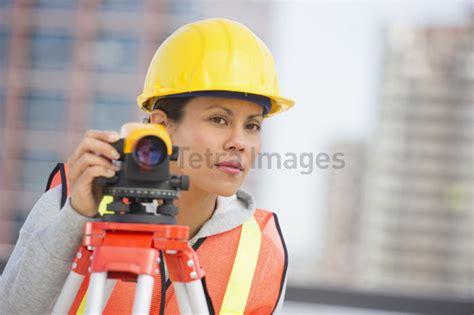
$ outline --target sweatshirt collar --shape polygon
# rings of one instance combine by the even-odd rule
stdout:
[[[228,197],[220,196],[217,197],[217,206],[211,218],[203,224],[203,225],[196,235],[189,241],[192,246],[198,239],[225,232],[234,229],[242,224],[253,215],[256,209],[256,202],[253,195],[243,189],[239,189],[234,195]]]

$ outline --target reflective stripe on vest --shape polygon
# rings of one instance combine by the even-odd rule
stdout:
[[[243,314],[246,306],[259,254],[262,235],[258,224],[253,216],[242,225],[241,234],[237,251],[230,277],[226,289],[221,309],[220,314]]]

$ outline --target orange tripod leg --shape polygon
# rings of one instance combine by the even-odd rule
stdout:
[[[71,274],[84,277],[90,275],[86,313],[101,313],[105,304],[104,297],[104,287],[107,279],[118,279],[136,281],[137,285],[133,309],[134,313],[149,312],[155,276],[159,274],[159,251],[164,251],[164,256],[169,272],[170,278],[175,286],[180,310],[196,313],[208,312],[200,280],[204,275],[204,270],[200,267],[196,253],[188,243],[189,230],[187,226],[106,222],[105,222],[88,222],[85,226],[83,243],[72,266]],[[66,304],[70,307],[79,289],[76,281],[73,289],[69,284],[67,298],[61,300],[63,310]]]

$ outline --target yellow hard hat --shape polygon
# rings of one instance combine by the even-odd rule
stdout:
[[[267,117],[291,108],[294,104],[293,100],[280,96],[277,75],[272,54],[263,42],[245,26],[237,22],[219,18],[214,18],[194,22],[183,26],[170,35],[160,46],[154,54],[147,73],[142,94],[137,97],[138,106],[148,112],[152,111],[154,100],[179,94],[203,91],[225,91],[256,95],[270,98],[271,107],[265,115]]]

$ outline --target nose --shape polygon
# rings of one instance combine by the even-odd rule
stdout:
[[[228,137],[224,145],[224,149],[226,150],[243,152],[245,150],[247,143],[245,137],[244,132],[242,128],[233,128],[230,132]]]

